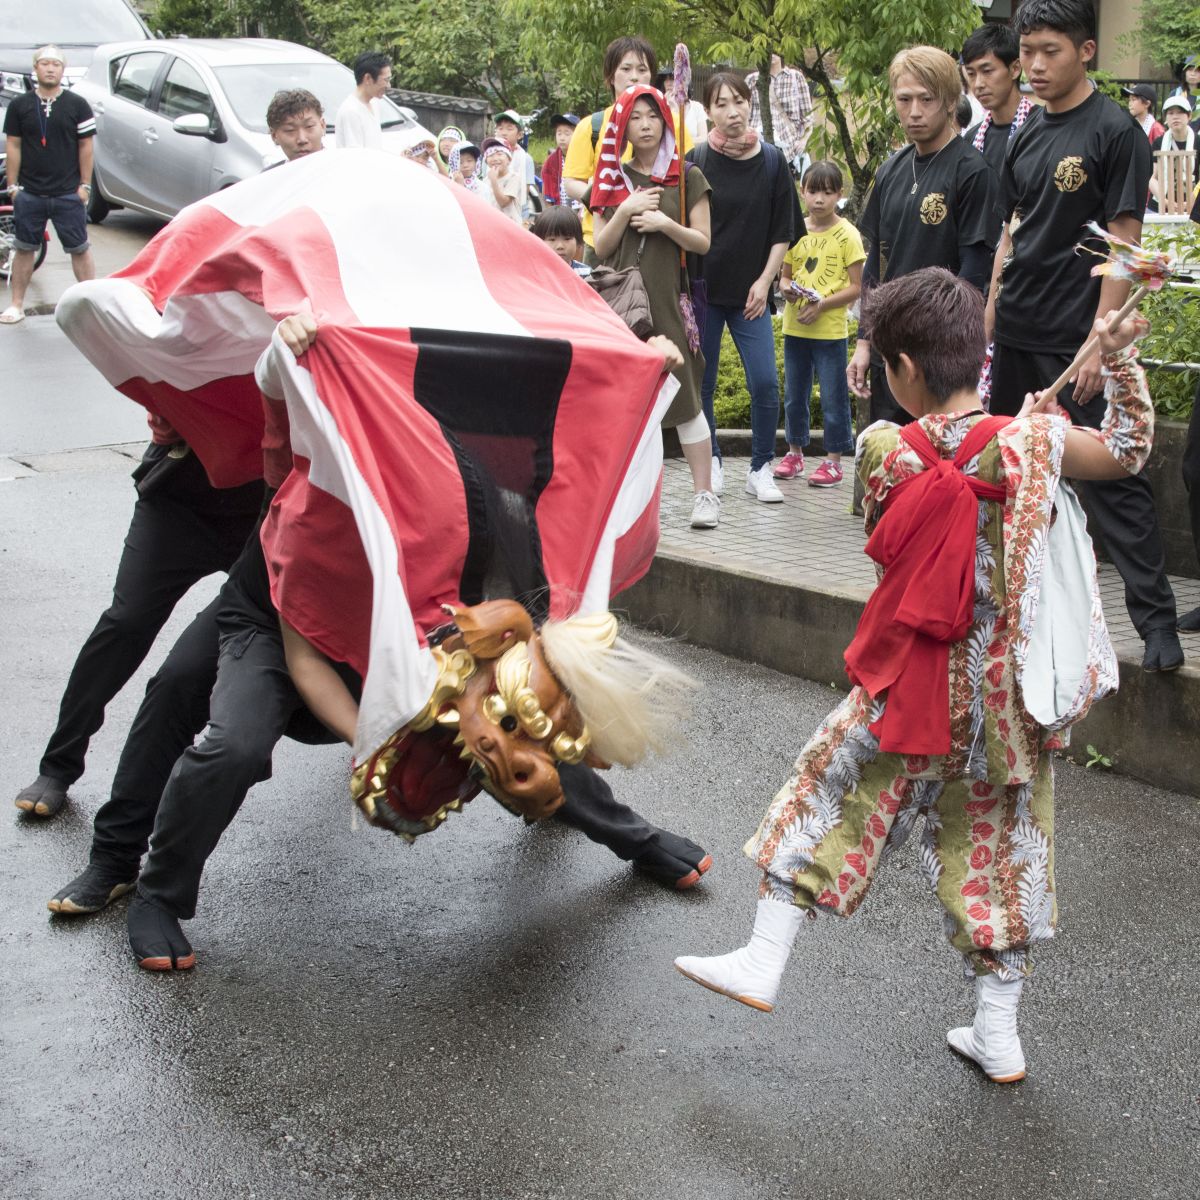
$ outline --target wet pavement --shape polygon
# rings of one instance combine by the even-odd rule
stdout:
[[[775,1015],[761,1015],[684,982],[670,967],[675,953],[723,951],[745,940],[755,899],[756,873],[738,852],[807,734],[836,698],[830,689],[679,644],[655,644],[706,684],[676,757],[613,775],[617,794],[658,822],[703,841],[717,865],[692,894],[667,893],[564,826],[526,828],[484,796],[412,848],[352,819],[341,750],[281,744],[272,780],[256,788],[208,866],[198,917],[187,926],[200,962],[193,974],[158,976],[137,971],[124,940],[124,901],[96,918],[51,918],[44,902],[85,863],[90,828],[148,673],[213,588],[209,581],[185,599],[144,669],[113,704],[68,812],[51,823],[0,817],[0,1195],[18,1200],[167,1197],[295,1198],[812,1197],[869,1200],[918,1196],[1194,1198],[1200,1173],[1200,1020],[1196,1010],[1199,808],[1195,800],[1068,765],[1059,770],[1058,874],[1061,936],[1044,950],[1021,1012],[1029,1079],[1001,1090],[944,1049],[944,1030],[970,1016],[970,999],[911,850],[899,854],[853,921],[822,920],[802,931]],[[132,502],[127,456],[81,450],[0,485],[0,651],[5,666],[0,804],[32,779],[68,667],[106,598]],[[59,420],[72,429],[88,400],[75,398]]]

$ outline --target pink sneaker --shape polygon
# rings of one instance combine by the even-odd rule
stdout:
[[[840,465],[826,458],[808,480],[809,486],[814,487],[830,487],[841,483],[843,478],[843,472]]]
[[[773,470],[773,476],[778,479],[791,479],[804,474],[804,455],[800,452],[788,452]]]

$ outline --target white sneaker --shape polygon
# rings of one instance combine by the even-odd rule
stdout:
[[[711,491],[702,491],[695,494],[690,524],[693,529],[714,529],[718,527],[721,509],[721,500]]]
[[[723,956],[707,957],[685,956],[674,959],[674,967],[686,977],[713,991],[726,995],[763,1013],[773,1011],[778,988],[794,939],[805,911],[795,905],[770,899],[759,899],[752,937],[746,946]]]
[[[745,492],[763,503],[779,503],[783,501],[783,495],[773,480],[771,464],[769,461],[757,470],[748,472],[745,488]]]
[[[724,488],[723,465],[722,460],[716,456],[712,456],[711,477],[712,492],[717,496],[722,495]]]
[[[1002,981],[994,973],[975,978],[977,1008],[973,1025],[949,1030],[947,1040],[952,1049],[975,1062],[994,1083],[1011,1083],[1023,1079],[1026,1074],[1026,1065],[1017,1032],[1017,1011],[1024,981],[1020,979],[1009,982]]]

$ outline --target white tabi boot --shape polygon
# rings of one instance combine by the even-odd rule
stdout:
[[[796,905],[763,898],[759,900],[751,939],[746,946],[728,954],[712,957],[683,956],[674,960],[675,967],[681,974],[703,986],[763,1012],[773,1011],[777,990],[795,937],[806,911]]]
[[[1003,981],[994,973],[975,978],[977,1008],[973,1026],[953,1029],[947,1033],[947,1041],[952,1049],[975,1062],[992,1081],[998,1083],[1013,1083],[1025,1078],[1026,1066],[1017,1031],[1017,1010],[1025,980]]]

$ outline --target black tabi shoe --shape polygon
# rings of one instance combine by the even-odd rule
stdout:
[[[633,859],[634,866],[659,882],[678,890],[685,890],[695,885],[712,864],[712,858],[703,848],[687,839],[664,830],[658,830],[645,850]]]
[[[90,863],[85,870],[57,893],[46,904],[51,912],[61,915],[83,915],[98,912],[117,899],[133,890],[137,879],[136,868],[131,874],[128,868],[120,868]]]
[[[135,895],[129,907],[127,922],[130,945],[140,968],[153,971],[187,970],[195,966],[196,957],[182,930],[178,919],[139,895]]]
[[[1179,669],[1184,664],[1184,653],[1178,637],[1174,629],[1164,627],[1148,630],[1145,636],[1145,649],[1142,667],[1145,672],[1167,672]]]
[[[47,818],[53,817],[62,810],[67,800],[67,786],[57,779],[44,775],[39,775],[33,783],[18,793],[14,805],[21,811],[38,817]]]
[[[1200,605],[1178,619],[1177,626],[1178,630],[1185,632],[1200,632]]]

